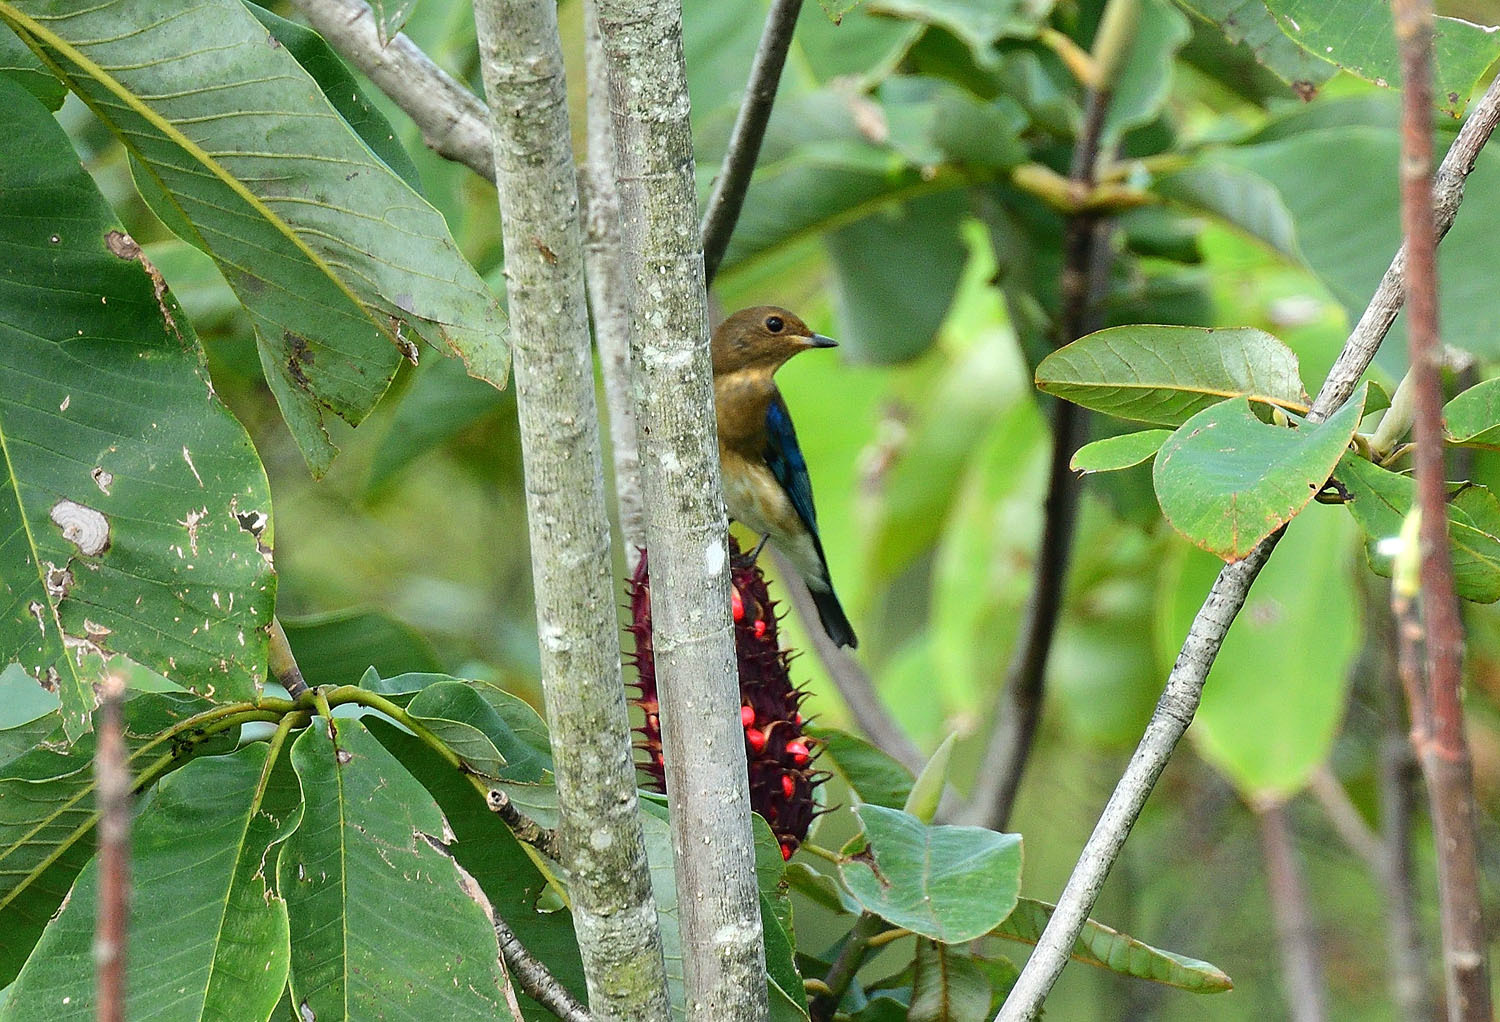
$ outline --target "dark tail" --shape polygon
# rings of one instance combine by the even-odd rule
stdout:
[[[835,645],[853,648],[857,647],[857,639],[853,629],[836,595],[831,587],[809,584],[809,591],[816,606],[823,628]]]

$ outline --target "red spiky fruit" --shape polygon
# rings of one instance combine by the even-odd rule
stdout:
[[[792,684],[789,672],[790,653],[779,648],[777,604],[770,598],[765,578],[758,565],[742,563],[737,542],[730,537],[732,594],[731,598],[741,694],[740,722],[745,732],[748,775],[752,806],[771,826],[786,859],[800,846],[817,811],[812,792],[827,776],[810,767],[818,747],[804,732],[800,704],[806,694]],[[637,671],[635,703],[645,712],[637,748],[646,754],[637,764],[650,787],[663,792],[665,783],[651,625],[649,570],[645,550],[628,585],[632,612],[629,630],[634,639],[633,663]]]

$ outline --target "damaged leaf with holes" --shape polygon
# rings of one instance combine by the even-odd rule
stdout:
[[[221,699],[249,699],[264,679],[265,642],[274,602],[269,491],[264,470],[245,431],[216,396],[191,325],[141,250],[122,229],[51,114],[25,91],[0,75],[0,100],[7,112],[7,144],[0,148],[0,214],[9,271],[0,279],[0,445],[0,660],[15,660],[61,698],[64,725],[71,738],[88,729],[100,667],[118,652],[203,695]]]

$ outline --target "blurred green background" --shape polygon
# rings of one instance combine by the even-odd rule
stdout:
[[[862,639],[859,655],[891,713],[925,752],[956,731],[955,786],[963,792],[977,764],[1031,582],[1049,448],[1045,407],[1030,383],[1055,282],[1059,218],[1004,184],[1004,170],[1024,159],[1064,167],[1079,94],[1054,56],[1033,42],[1000,45],[989,65],[951,28],[853,10],[838,28],[807,2],[755,189],[713,296],[721,312],[760,302],[787,305],[844,346],[797,359],[779,375],[810,465],[831,572]],[[1254,802],[1286,798],[1338,1019],[1391,1019],[1381,889],[1304,786],[1323,764],[1373,827],[1385,696],[1380,664],[1389,626],[1355,526],[1340,508],[1314,506],[1293,527],[1226,643],[1190,742],[1173,759],[1095,912],[1100,919],[1154,944],[1210,960],[1234,977],[1235,991],[1205,999],[1072,966],[1047,1006],[1053,1019],[1246,1020],[1286,1016]],[[429,351],[359,430],[341,429],[341,454],[324,480],[311,479],[262,381],[247,320],[209,260],[158,225],[136,196],[122,150],[74,99],[61,114],[94,176],[166,277],[205,341],[217,388],[253,435],[272,480],[280,605],[310,674],[365,656],[390,671],[425,667],[495,679],[540,702],[515,404]],[[1150,5],[1137,81],[1121,90],[1119,136],[1130,183],[1196,159],[1244,166],[1276,185],[1304,259],[1290,258],[1245,219],[1151,206],[1123,217],[1109,320],[1260,326],[1296,350],[1310,392],[1331,362],[1396,239],[1394,165],[1362,164],[1352,152],[1393,153],[1394,96],[1348,75],[1334,76],[1308,105],[1201,19],[1163,2]],[[1041,735],[1009,828],[1025,834],[1024,894],[1054,900],[1144,724],[1218,561],[1183,542],[1160,520],[1146,466],[1087,482]],[[688,0],[686,33],[703,187],[712,179],[760,29],[764,3]],[[1500,890],[1500,619],[1492,607],[1468,606],[1471,725],[1490,891]],[[496,288],[503,287],[495,193],[484,180],[429,153],[408,120],[379,99],[464,252]],[[479,90],[473,27],[466,4],[426,0],[405,29],[438,63]],[[1500,202],[1499,175],[1482,169],[1448,248],[1475,252],[1471,272],[1494,279],[1484,204]],[[854,726],[814,656],[794,661],[821,724]],[[838,921],[799,905],[798,940],[815,952],[838,936]],[[1435,940],[1431,845],[1424,823],[1418,837],[1426,937]],[[1060,2],[1053,21],[1085,40],[1099,5]],[[1478,355],[1471,375],[1485,376],[1500,344],[1480,326],[1456,342]],[[559,3],[570,61],[582,61],[579,0]],[[1453,0],[1445,12],[1481,22],[1500,21],[1494,0]],[[1390,387],[1400,375],[1403,355],[1393,342],[1377,374]],[[1494,455],[1479,455],[1468,468],[1477,480],[1500,480]],[[581,74],[573,74],[573,107],[582,124]],[[790,621],[790,644],[805,647],[802,622]]]

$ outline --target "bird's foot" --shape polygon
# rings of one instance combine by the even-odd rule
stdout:
[[[746,569],[754,566],[762,550],[768,541],[770,535],[762,535],[756,546],[747,554],[743,553],[731,559],[733,567],[740,569]]]

